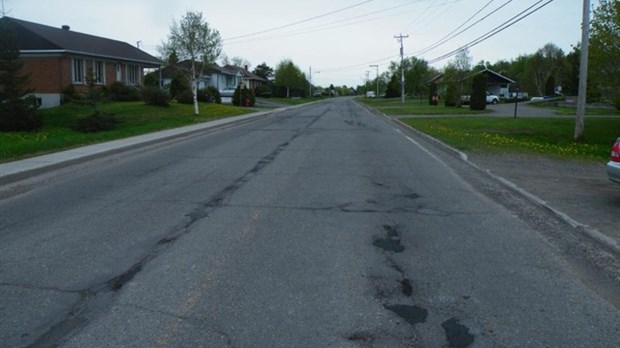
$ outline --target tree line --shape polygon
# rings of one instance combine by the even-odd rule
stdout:
[[[576,96],[578,92],[581,46],[578,42],[566,53],[554,43],[548,43],[532,54],[525,54],[510,60],[501,60],[494,62],[483,61],[473,64],[467,50],[462,51],[442,69],[433,68],[424,60],[413,57],[403,60],[405,80],[405,94],[415,96],[428,95],[433,87],[429,81],[440,74],[444,74],[444,80],[448,88],[460,89],[461,81],[475,72],[485,69],[490,69],[518,82],[510,86],[510,92],[525,92],[532,96],[553,96],[559,94],[567,96]],[[616,62],[620,56],[620,3],[612,0],[601,0],[598,7],[594,10],[591,23],[589,72],[587,101],[593,103],[613,104],[620,110],[620,65]],[[387,70],[378,77],[381,94],[388,98],[400,97],[401,62],[391,62]],[[364,85],[358,86],[358,91],[363,94],[368,90],[374,90],[377,82],[376,78]]]

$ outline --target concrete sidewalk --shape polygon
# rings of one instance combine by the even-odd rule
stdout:
[[[300,106],[298,105],[226,118],[189,126],[161,131],[128,138],[81,147],[17,161],[0,164],[0,185],[4,185],[36,175],[84,161],[149,145],[202,132],[219,129],[239,124],[263,117],[268,117],[274,114],[293,109]]]

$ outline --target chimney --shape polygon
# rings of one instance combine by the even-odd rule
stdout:
[[[70,26],[68,25],[62,25],[62,27],[60,27],[64,30],[68,30],[66,31],[70,30]]]
[[[248,68],[248,65],[245,65],[245,69],[247,72]]]

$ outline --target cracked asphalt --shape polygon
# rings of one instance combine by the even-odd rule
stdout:
[[[91,347],[124,346],[157,347],[436,347],[554,346],[607,347],[616,345],[620,336],[620,281],[617,255],[601,251],[557,219],[407,130],[369,112],[350,99],[337,99],[281,113],[235,127],[178,139],[93,160],[18,182],[0,203],[0,347]]]

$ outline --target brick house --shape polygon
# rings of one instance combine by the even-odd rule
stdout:
[[[86,73],[92,69],[95,83],[100,86],[108,86],[117,81],[127,85],[142,86],[145,68],[158,68],[161,64],[160,60],[139,49],[124,42],[71,31],[68,25],[57,28],[8,17],[2,17],[0,21],[9,21],[15,31],[20,52],[20,58],[23,62],[23,73],[30,75],[30,84],[41,107],[52,107],[60,105],[62,98],[62,90],[72,84],[78,91],[86,88]]]

